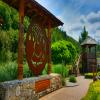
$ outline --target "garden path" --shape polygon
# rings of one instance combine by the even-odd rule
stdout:
[[[82,76],[78,76],[77,79],[79,85],[74,87],[65,87],[60,89],[45,96],[39,99],[40,100],[81,100],[81,98],[83,98],[86,94],[88,90],[89,86],[89,84],[93,81],[89,79],[84,79],[84,77]]]

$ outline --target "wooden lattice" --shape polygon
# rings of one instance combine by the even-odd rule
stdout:
[[[44,28],[41,23],[36,20],[32,19],[31,24],[30,24],[28,32],[26,38],[26,56],[27,60],[30,70],[32,70],[32,72],[36,75],[42,74],[41,73],[45,66],[47,61],[47,52],[48,48],[47,50],[48,40],[46,34],[45,28]]]

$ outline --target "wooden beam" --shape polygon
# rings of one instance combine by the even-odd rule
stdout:
[[[24,48],[24,27],[23,23],[24,19],[24,0],[20,0],[19,5],[19,31],[18,44],[18,79],[21,80],[23,79],[23,62]]]
[[[51,72],[51,21],[49,21],[48,24],[48,74],[52,73]]]

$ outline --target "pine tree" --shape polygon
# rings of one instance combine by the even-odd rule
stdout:
[[[85,25],[83,31],[84,32],[82,32],[80,37],[79,38],[79,42],[81,43],[86,39],[88,35],[88,31],[86,31]]]

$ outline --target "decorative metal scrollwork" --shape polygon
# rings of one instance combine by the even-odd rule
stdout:
[[[33,18],[32,21],[29,27],[29,30],[26,37],[26,56],[27,60],[30,70],[32,70],[32,72],[36,75],[42,74],[41,73],[45,66],[47,61],[47,48],[48,40],[46,34],[45,28],[41,26],[41,25],[37,20],[36,22]]]

